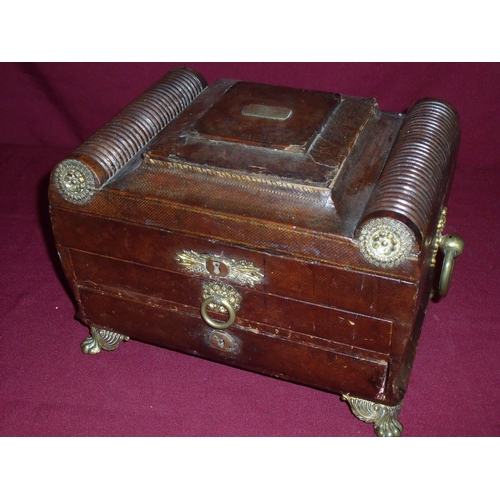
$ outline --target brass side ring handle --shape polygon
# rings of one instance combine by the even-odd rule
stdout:
[[[218,329],[225,329],[232,325],[236,318],[236,313],[234,308],[229,301],[225,298],[219,298],[216,302],[215,297],[211,296],[205,299],[202,303],[201,308],[201,315],[205,322],[212,327]],[[209,314],[207,309],[209,305],[214,303],[224,306],[228,313],[229,317],[226,322],[220,322],[211,318]]]
[[[443,252],[443,261],[439,285],[439,297],[443,298],[447,295],[450,286],[456,257],[462,254],[464,247],[464,241],[461,237],[450,234],[444,236],[441,238],[440,247]]]

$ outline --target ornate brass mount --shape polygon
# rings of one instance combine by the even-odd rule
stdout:
[[[438,288],[437,292],[438,298],[444,298],[448,293],[450,286],[454,267],[455,259],[462,254],[465,246],[465,242],[461,237],[452,234],[442,235],[446,221],[447,208],[443,208],[437,228],[431,265],[434,267],[437,261],[437,252],[441,251],[443,255],[443,259]]]
[[[443,236],[442,234],[446,223],[447,208],[443,206],[437,226],[436,231],[434,242],[431,266],[435,267],[437,260],[437,254],[439,250],[441,240]]]
[[[384,217],[371,220],[363,226],[359,238],[359,249],[364,258],[370,263],[379,267],[390,268],[398,265],[408,258],[412,250],[415,243],[414,235],[406,225],[399,221],[388,217]]]
[[[261,282],[265,275],[251,262],[244,260],[237,260],[208,254],[200,253],[191,250],[187,250],[178,253],[174,259],[189,272],[217,278],[226,278],[238,284],[243,285],[253,286]]]
[[[348,393],[341,396],[343,400],[347,401],[353,414],[362,421],[374,424],[374,429],[377,436],[382,437],[400,437],[404,428],[398,418],[403,403],[401,403],[393,407],[350,396]]]
[[[107,330],[94,327],[90,327],[91,337],[86,338],[82,343],[81,346],[83,353],[88,354],[98,354],[101,350],[110,351],[115,350],[122,341],[128,341],[129,337]]]
[[[67,201],[77,204],[84,204],[88,203],[94,194],[96,189],[94,176],[89,168],[81,162],[73,159],[66,159],[56,166],[53,176],[54,183],[62,197]]]
[[[236,318],[236,312],[240,309],[241,297],[234,287],[230,285],[217,282],[205,282],[203,285],[203,301],[201,307],[201,315],[207,324],[214,328],[221,329],[225,329],[232,325]],[[209,310],[228,314],[228,319],[223,322],[213,319],[209,314]]]

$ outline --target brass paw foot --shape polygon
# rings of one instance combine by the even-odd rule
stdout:
[[[91,337],[86,338],[81,344],[82,351],[86,354],[97,354],[102,350],[111,351],[116,349],[122,341],[128,341],[129,337],[106,330],[93,327],[90,327]]]
[[[356,417],[365,422],[374,424],[374,429],[377,436],[382,437],[400,437],[404,428],[398,418],[402,405],[402,403],[392,407],[350,396],[349,394],[343,394],[342,399],[348,402],[352,412]]]

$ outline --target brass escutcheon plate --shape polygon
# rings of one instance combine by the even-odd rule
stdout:
[[[210,346],[218,350],[228,353],[237,353],[239,350],[239,344],[238,340],[228,333],[215,330],[209,333],[207,339]]]
[[[264,278],[264,274],[252,262],[245,260],[238,260],[216,255],[201,253],[191,250],[185,250],[180,252],[175,256],[175,260],[190,273],[199,274],[216,278],[225,278],[234,282],[240,285],[253,286],[262,282]]]

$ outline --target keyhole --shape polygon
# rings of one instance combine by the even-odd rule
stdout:
[[[221,260],[217,258],[209,258],[206,263],[206,268],[209,273],[214,276],[220,277],[224,277],[228,275],[229,271],[227,264]]]
[[[213,261],[213,272],[215,275],[219,275],[221,273],[220,268],[220,262],[214,261]]]
[[[209,341],[211,346],[222,351],[227,352],[233,352],[237,349],[237,345],[232,337],[227,334],[213,332],[210,337]]]

